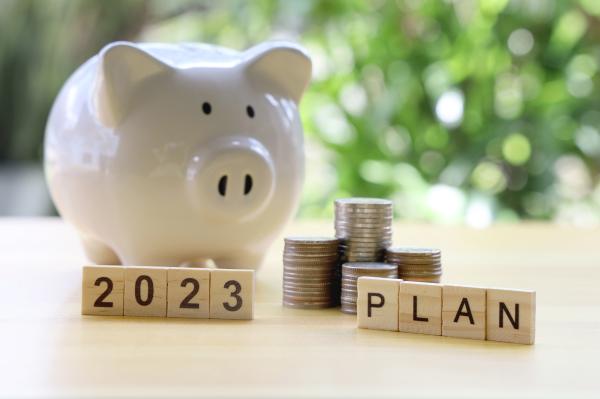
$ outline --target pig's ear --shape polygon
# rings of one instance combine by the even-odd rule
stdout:
[[[103,48],[99,55],[98,77],[94,100],[97,117],[103,125],[112,127],[116,126],[127,112],[133,92],[144,80],[161,73],[171,70],[171,67],[135,45],[127,42],[114,42]]]
[[[298,104],[310,80],[311,76],[312,64],[309,55],[299,46],[292,43],[274,42],[267,42],[247,50],[246,69],[251,78],[261,80],[271,81]]]

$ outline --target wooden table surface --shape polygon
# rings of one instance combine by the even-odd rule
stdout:
[[[134,396],[157,397],[194,396],[303,397],[314,395],[333,397],[600,397],[600,231],[575,229],[542,224],[502,225],[481,231],[458,227],[396,224],[394,240],[396,244],[438,246],[443,250],[444,282],[537,289],[537,344],[530,346],[356,329],[356,318],[334,309],[315,311],[285,309],[281,305],[281,239],[271,249],[267,263],[257,274],[257,303],[254,321],[193,320],[80,316],[81,267],[85,262],[74,231],[58,219],[0,219],[0,396]],[[296,222],[289,226],[286,234],[332,235],[331,222]]]

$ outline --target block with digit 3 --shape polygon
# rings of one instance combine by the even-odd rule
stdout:
[[[399,331],[404,332],[419,333],[433,335],[442,335],[442,285],[431,283],[402,281],[399,285]]]
[[[210,271],[210,318],[219,319],[242,319],[249,320],[253,319],[254,313],[254,293],[255,289],[254,270],[236,270],[216,269]]]
[[[169,268],[167,275],[167,317],[198,318],[209,318],[210,270],[197,268]]]
[[[486,332],[486,288],[455,285],[443,285],[442,308],[442,335],[454,337],[484,340]]]
[[[398,331],[398,291],[401,280],[375,277],[359,277],[357,285],[357,311],[358,327],[362,328],[394,331]]]
[[[151,267],[129,266],[125,268],[124,310],[124,316],[145,316],[166,317],[167,303],[167,268],[159,267]]]
[[[82,302],[81,313],[84,315],[96,315],[119,316],[123,316],[124,268],[115,266],[84,266],[82,276]]]
[[[535,324],[536,302],[536,291],[507,289],[487,288],[487,339],[495,341],[507,342],[523,344],[533,344],[535,340]]]

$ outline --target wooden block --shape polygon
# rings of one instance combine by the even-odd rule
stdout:
[[[124,285],[124,268],[116,266],[84,266],[82,276],[82,304],[81,313],[84,315],[107,315],[122,316],[124,307],[123,303]]]
[[[439,284],[420,282],[412,282],[402,281],[399,286],[399,331],[435,335],[442,335],[442,286]]]
[[[133,266],[125,268],[124,312],[125,316],[150,316],[165,317],[167,305],[167,268],[157,267],[143,267]]]
[[[533,344],[535,340],[535,324],[536,302],[536,291],[501,289],[493,289],[487,288],[487,339],[495,341],[508,342],[524,344]]]
[[[382,330],[398,331],[398,288],[401,280],[373,277],[359,277],[357,284],[357,319],[359,328]]]
[[[216,269],[210,271],[210,318],[225,319],[253,319],[254,311],[254,297],[255,293],[254,270],[242,270]]]
[[[443,285],[442,314],[442,335],[456,337],[485,340],[486,331],[486,288],[452,285]]]
[[[192,268],[169,268],[167,275],[167,317],[204,318],[209,318],[210,271],[208,269]]]

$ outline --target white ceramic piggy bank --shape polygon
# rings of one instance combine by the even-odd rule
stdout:
[[[64,85],[52,109],[47,126],[45,144],[45,170],[51,193],[58,210],[80,233],[86,254],[94,262],[102,264],[165,265],[197,264],[211,258],[219,268],[258,268],[268,247],[295,212],[301,192],[304,172],[303,134],[297,106],[311,76],[311,60],[299,46],[280,42],[264,43],[243,52],[205,45],[137,44],[120,42],[109,45],[79,68]]]

